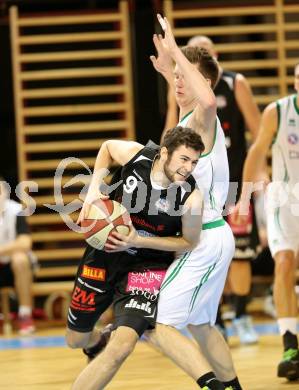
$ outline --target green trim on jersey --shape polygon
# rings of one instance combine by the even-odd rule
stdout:
[[[274,221],[276,226],[281,233],[282,231],[282,230],[280,222],[280,209],[278,206],[275,210],[274,215]]]
[[[193,310],[197,297],[201,288],[208,280],[210,276],[216,265],[216,261],[213,265],[209,266],[207,271],[202,277],[199,284],[195,289],[192,296],[189,306],[189,313]]]
[[[284,164],[285,169],[285,173],[283,181],[285,182],[289,182],[289,178],[290,179],[286,165]]]
[[[297,104],[297,99],[298,95],[296,94],[294,94],[293,99],[294,106],[297,113],[299,116],[299,108]]]
[[[225,222],[223,218],[220,219],[215,221],[214,221],[206,223],[202,225],[202,230],[212,229],[215,228],[225,225]]]
[[[277,100],[276,105],[277,112],[278,118],[278,122],[276,132],[274,136],[272,141],[272,145],[271,145],[272,147],[275,143],[277,139],[280,127],[281,115],[280,105]]]
[[[280,145],[278,145],[278,148],[281,154],[281,157],[283,161],[285,171],[283,180],[285,183],[289,182],[290,178],[289,174],[288,173],[287,166],[282,149]]]
[[[216,141],[217,129],[217,119],[216,119],[214,131],[214,135],[213,144],[211,150],[207,153],[201,155],[200,158],[202,158],[208,156],[212,151],[214,147]],[[188,116],[192,114],[194,110],[191,111],[185,115],[184,115],[182,119],[180,120],[179,121],[178,125],[181,125],[181,121],[182,123]]]
[[[191,110],[191,111],[184,115],[182,119],[180,119],[178,124],[179,124],[185,120],[188,116],[192,114],[194,110]]]
[[[217,119],[216,119],[214,131],[214,137],[213,144],[211,150],[207,153],[206,154],[202,154],[199,158],[202,158],[208,156],[212,151],[214,147],[216,141],[217,129]]]
[[[161,291],[171,283],[176,277],[179,273],[181,269],[187,260],[190,255],[191,252],[186,252],[178,262],[178,263],[174,269],[171,273],[163,282],[161,286],[160,291]]]
[[[209,191],[209,196],[211,209],[215,210],[215,199],[213,194],[214,184],[214,170],[213,166],[212,161],[210,161],[211,165],[212,174],[212,178],[211,185]]]

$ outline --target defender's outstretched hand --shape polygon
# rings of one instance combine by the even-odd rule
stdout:
[[[157,14],[157,17],[160,24],[165,34],[163,41],[163,44],[166,49],[171,57],[175,52],[178,48],[170,25],[166,17],[163,17],[159,14]]]
[[[162,28],[165,33],[165,39],[160,33],[159,35],[155,34],[153,36],[153,40],[155,47],[157,51],[157,57],[152,55],[150,58],[156,71],[162,74],[168,82],[171,82],[173,78],[173,61],[172,56],[173,52],[177,47],[171,28],[166,18],[162,18],[162,16],[158,14],[157,17],[160,24]]]
[[[158,54],[156,58],[153,54],[150,58],[156,71],[160,73],[166,78],[171,75],[172,75],[173,69],[173,62],[171,57],[163,43],[163,39],[162,35],[158,35],[154,34],[153,37],[153,41]]]

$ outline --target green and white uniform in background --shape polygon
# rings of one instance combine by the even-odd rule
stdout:
[[[299,108],[297,104],[297,95],[291,95],[281,99],[276,102],[278,118],[278,126],[276,136],[273,142],[272,149],[272,181],[267,189],[266,206],[267,204],[267,219],[268,239],[271,252],[273,257],[278,252],[282,250],[292,250],[297,254],[299,247]]]
[[[182,328],[189,324],[197,325],[206,323],[215,324],[218,306],[223,290],[229,266],[235,250],[234,239],[230,227],[222,218],[222,212],[227,197],[229,184],[229,172],[224,133],[217,117],[215,132],[214,144],[210,152],[202,155],[193,173],[199,187],[204,192],[203,225],[199,243],[195,249],[176,259],[169,268],[161,288],[159,299],[157,322]],[[191,112],[180,121],[178,125],[185,127],[192,127],[187,125],[192,114]]]

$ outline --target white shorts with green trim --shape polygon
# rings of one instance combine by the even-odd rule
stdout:
[[[272,256],[274,256],[279,252],[285,250],[293,250],[296,256],[299,249],[299,216],[294,213],[291,207],[290,202],[280,207],[272,208],[269,207],[267,210],[267,226],[268,240],[269,246]]]
[[[196,325],[209,323],[213,325],[215,324],[218,306],[223,290],[229,266],[234,254],[235,247],[233,235],[231,229],[228,224],[222,220],[203,225],[203,230],[200,237],[200,241],[198,245],[192,252],[188,252],[173,262],[167,272],[160,291],[158,306],[157,322],[160,323],[173,326],[180,329],[190,324]]]

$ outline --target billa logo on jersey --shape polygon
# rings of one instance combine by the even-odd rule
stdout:
[[[296,122],[295,119],[290,118],[288,124],[290,126],[295,127],[296,126]]]
[[[299,139],[298,140],[298,135],[294,133],[292,133],[288,135],[288,142],[293,145],[297,144]]]
[[[85,265],[84,264],[83,269],[81,276],[86,278],[89,279],[100,281],[105,281],[106,271],[105,269],[90,267]]]

